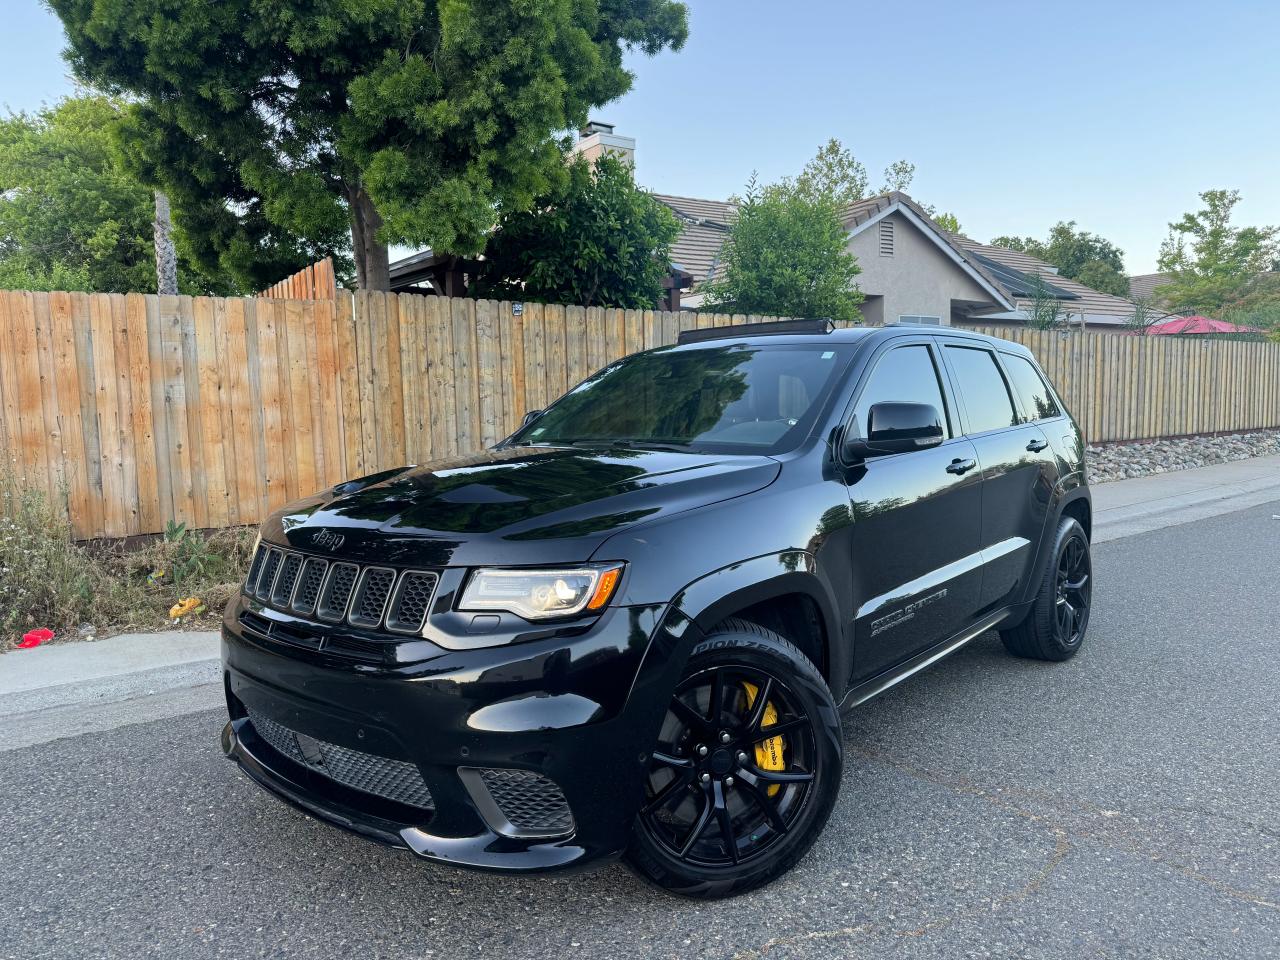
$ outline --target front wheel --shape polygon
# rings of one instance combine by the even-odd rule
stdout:
[[[1054,661],[1064,661],[1074,656],[1082,644],[1088,624],[1092,595],[1092,572],[1089,540],[1082,526],[1074,518],[1064,517],[1059,524],[1050,558],[1031,610],[1023,622],[1000,633],[1007,651],[1017,656]]]
[[[677,894],[708,899],[730,896],[762,886],[789,870],[811,846],[827,821],[839,789],[843,759],[838,709],[820,672],[801,652],[777,634],[745,621],[729,620],[696,647],[669,704],[651,759],[644,799],[627,856],[631,865],[646,879]]]

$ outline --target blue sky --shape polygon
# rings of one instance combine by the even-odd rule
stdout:
[[[917,164],[913,197],[957,214],[967,234],[983,241],[1002,233],[1043,236],[1058,219],[1073,219],[1121,246],[1131,273],[1152,271],[1168,223],[1196,205],[1196,193],[1216,186],[1241,190],[1238,223],[1280,224],[1280,5],[1269,2],[1021,2],[887,2],[694,0],[689,43],[681,52],[631,60],[637,75],[633,92],[598,112],[622,134],[636,137],[638,179],[660,192],[719,198],[740,190],[753,169],[765,180],[796,172],[828,137],[839,137],[869,167],[874,185],[886,164],[901,157]],[[27,110],[70,91],[59,23],[37,0],[6,0],[5,29],[0,34],[0,104]]]

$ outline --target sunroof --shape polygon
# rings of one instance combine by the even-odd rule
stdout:
[[[1034,297],[1033,279],[1024,273],[980,254],[968,252],[973,257],[1016,297]],[[1059,299],[1068,300],[1080,299],[1079,295],[1046,281],[1044,287],[1046,292]]]

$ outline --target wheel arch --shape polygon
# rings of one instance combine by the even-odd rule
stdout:
[[[779,625],[795,628],[811,622],[812,630],[801,629],[800,635],[786,637],[814,661],[838,701],[843,692],[850,667],[846,645],[840,642],[841,634],[834,593],[830,585],[818,571],[814,557],[805,551],[783,551],[734,564],[711,573],[687,585],[675,599],[673,607],[696,625],[703,634],[710,632],[720,623],[731,617],[746,619],[787,636]]]

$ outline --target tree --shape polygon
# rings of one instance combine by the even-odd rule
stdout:
[[[66,26],[75,74],[96,86],[138,98],[123,136],[128,158],[145,183],[164,190],[173,202],[176,224],[201,242],[196,251],[204,263],[218,262],[248,284],[261,285],[287,271],[286,265],[351,249],[361,288],[388,288],[388,243],[429,244],[441,253],[476,254],[499,215],[531,207],[565,178],[560,132],[585,125],[589,110],[625,94],[633,78],[622,62],[628,47],[650,54],[683,44],[687,30],[685,5],[669,0],[527,0],[519,4],[464,0],[219,0],[48,0]]]
[[[569,176],[555,191],[537,201],[533,211],[508,213],[500,220],[485,249],[485,259],[469,287],[473,296],[524,299],[543,302],[633,308],[655,308],[662,294],[662,281],[671,271],[670,244],[679,236],[680,226],[674,215],[635,184],[629,163],[605,154],[592,165],[580,157],[569,165]]]
[[[0,286],[15,289],[60,289],[100,292],[155,291],[156,277],[152,236],[153,194],[128,174],[112,145],[111,132],[121,113],[121,104],[101,96],[76,96],[34,113],[16,113],[0,119]],[[210,283],[187,272],[187,292],[204,292]]]
[[[1076,228],[1076,221],[1060,221],[1050,231],[1047,240],[1041,241],[1028,237],[999,236],[991,241],[992,245],[1025,252],[1058,268],[1061,276],[1075,280],[1093,289],[1127,298],[1129,292],[1122,251],[1104,238]]]
[[[752,178],[723,248],[721,263],[714,279],[702,287],[710,308],[743,313],[859,320],[862,295],[854,285],[860,270],[847,248],[848,238],[841,220],[842,205],[832,193],[815,193],[811,186],[788,180],[760,188]]]
[[[794,187],[799,191],[812,196],[834,199],[842,208],[868,196],[869,177],[866,168],[838,139],[831,138],[805,166],[800,175],[795,178]],[[910,188],[915,172],[915,165],[905,160],[892,162],[884,171],[884,183],[872,196],[894,191],[905,192]],[[960,227],[957,217],[950,213],[938,213],[932,205],[924,204],[921,208],[944,229],[959,233]]]
[[[1277,254],[1277,227],[1233,227],[1230,222],[1233,209],[1240,200],[1239,191],[1209,190],[1199,195],[1205,206],[1170,224],[1170,231],[1160,250],[1158,268],[1172,274],[1171,282],[1160,287],[1160,295],[1173,311],[1217,314],[1233,302],[1248,295],[1251,284],[1272,267]]]

